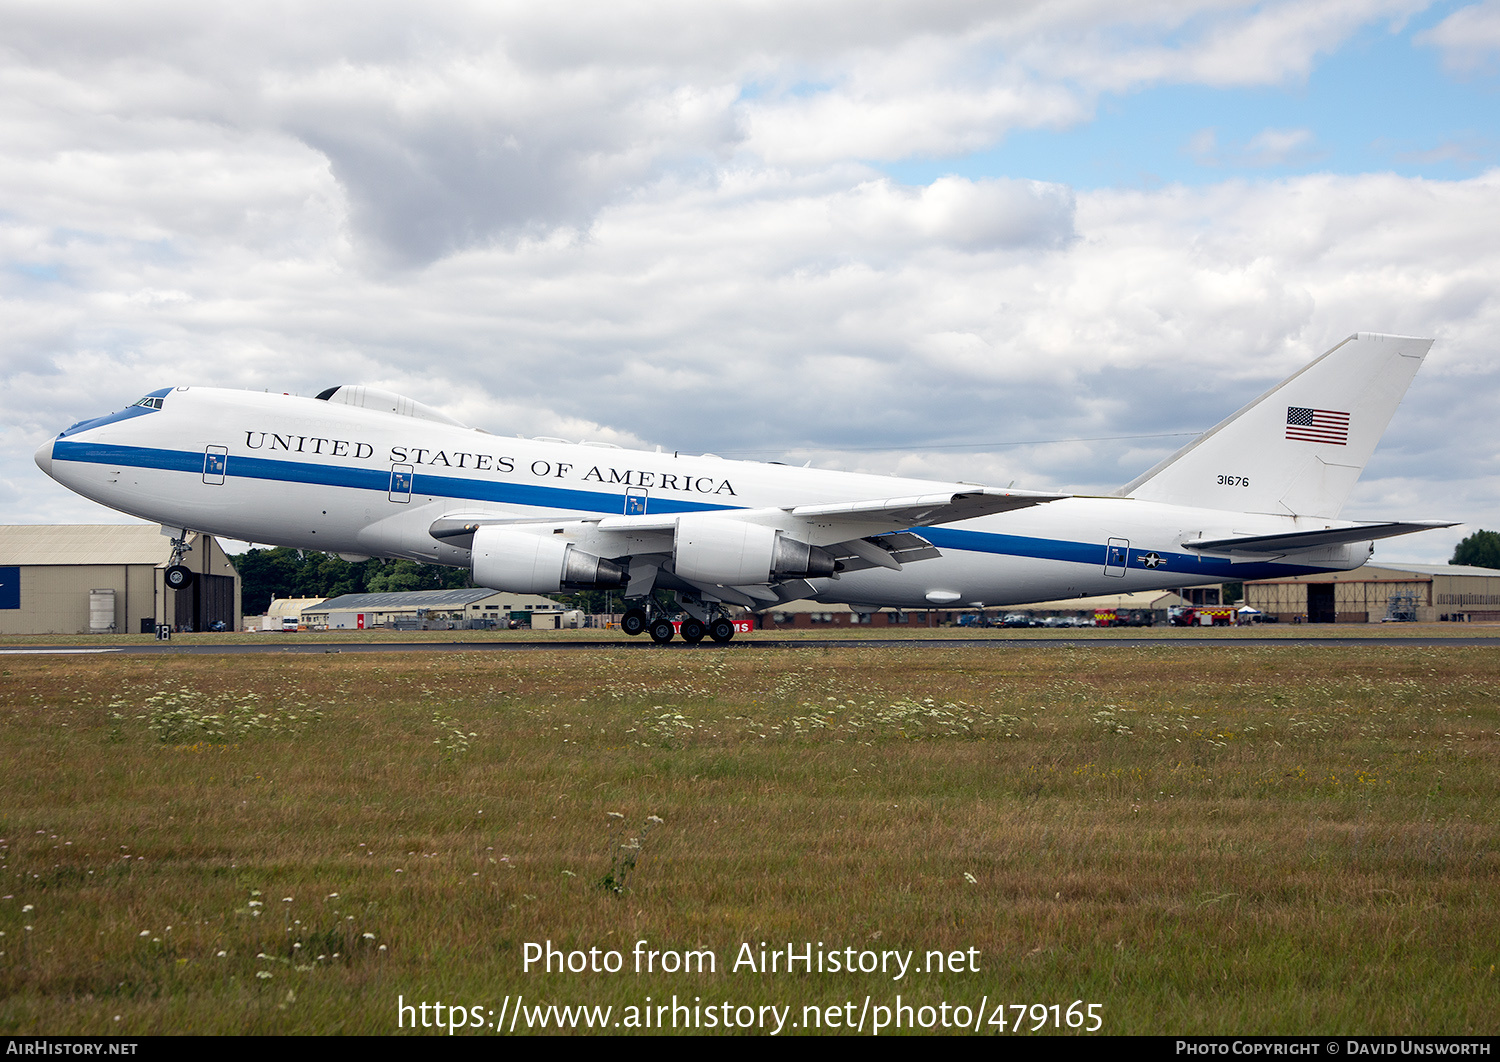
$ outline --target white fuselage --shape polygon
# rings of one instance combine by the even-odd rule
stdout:
[[[966,490],[964,485],[551,441],[508,438],[425,419],[301,397],[206,388],[159,390],[160,408],[139,407],[76,425],[37,451],[38,463],[55,479],[84,496],[142,519],[246,541],[365,556],[394,557],[468,567],[469,550],[435,540],[428,530],[440,517],[480,515],[552,520],[795,506]],[[892,569],[880,567],[813,581],[818,600],[876,607],[988,606],[1354,568],[1368,559],[1372,546],[1362,542],[1297,555],[1297,563],[1203,555],[1182,546],[1192,540],[1353,525],[1347,521],[1246,513],[1109,497],[1069,498],[972,520],[918,529],[943,555]]]

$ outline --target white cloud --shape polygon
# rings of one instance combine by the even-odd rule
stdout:
[[[398,279],[346,268],[335,236],[325,255],[257,263],[241,247],[195,244],[193,257],[171,268],[135,261],[133,244],[103,244],[91,271],[113,285],[89,292],[28,281],[11,290],[13,317],[29,326],[11,337],[13,413],[38,434],[128,400],[151,386],[184,381],[315,391],[334,382],[366,381],[410,392],[496,430],[585,436],[612,425],[617,438],[704,449],[1001,441],[1123,434],[1202,427],[1355,329],[1437,334],[1441,342],[1412,402],[1420,417],[1424,385],[1466,411],[1477,401],[1472,376],[1488,379],[1497,259],[1500,174],[1454,184],[1381,176],[1225,184],[1205,189],[1069,194],[1052,186],[950,179],[922,190],[865,180],[813,187],[765,171],[714,184],[661,183],[651,194],[603,211],[589,236],[475,249]],[[1127,479],[1153,456],[1139,443],[982,456],[925,452],[906,461],[957,472],[975,465],[1046,486],[1108,487]],[[1448,457],[1440,466],[1462,479],[1473,459]],[[156,279],[169,272],[192,282],[189,292]],[[849,464],[894,460],[851,453]],[[1448,407],[1427,425],[1440,434]]]
[[[1216,130],[1211,128],[1198,131],[1187,142],[1184,150],[1203,166],[1233,166],[1239,168],[1265,168],[1307,162],[1316,156],[1314,134],[1309,129],[1264,129],[1243,144],[1225,145],[1220,143]]]
[[[1271,166],[1283,165],[1297,158],[1306,156],[1314,139],[1312,132],[1306,128],[1294,129],[1265,129],[1250,139],[1246,146],[1246,154],[1252,165]]]
[[[538,6],[282,5],[256,17],[197,6],[82,5],[12,10],[0,80],[0,302],[7,324],[0,350],[8,406],[0,432],[0,493],[20,519],[72,519],[79,504],[31,467],[31,448],[70,421],[121,406],[152,387],[187,382],[314,393],[333,383],[364,382],[410,393],[493,430],[718,451],[790,449],[843,467],[1096,490],[1128,480],[1182,440],[1166,438],[938,451],[905,446],[1130,436],[1207,426],[1355,329],[1433,334],[1440,342],[1354,501],[1362,516],[1454,516],[1500,526],[1491,451],[1453,426],[1487,423],[1500,270],[1500,173],[1452,183],[1371,174],[1089,193],[1034,181],[951,177],[913,188],[874,173],[863,161],[992,145],[1013,128],[1084,121],[1100,93],[1162,82],[1274,83],[1297,78],[1353,29],[1409,10],[1399,3],[1115,5],[1079,0],[1068,4],[728,5],[711,20],[692,5],[581,5],[566,21]],[[1307,130],[1273,130],[1226,149],[1207,131],[1197,149],[1282,156],[1314,146]]]
[[[9,8],[0,85],[0,124],[12,151],[106,191],[105,202],[141,195],[137,171],[167,174],[161,188],[175,191],[174,170],[234,169],[218,186],[232,198],[265,169],[236,153],[279,155],[282,165],[324,165],[340,189],[355,237],[393,262],[423,264],[465,247],[588,226],[600,207],[669,173],[711,171],[731,156],[747,164],[816,169],[845,160],[946,156],[990,147],[1012,129],[1063,126],[1087,120],[1100,94],[1167,82],[1216,85],[1276,84],[1305,76],[1315,58],[1365,24],[1400,18],[1413,0],[1154,3],[1121,7],[1098,0],[996,6],[979,2],[802,5],[779,1],[717,5],[709,18],[699,4],[580,3],[561,13],[532,5],[387,3],[274,4],[253,9],[84,3]],[[123,167],[122,183],[108,181],[110,167]]]
[[[1492,66],[1500,53],[1500,0],[1486,0],[1480,3],[1460,8],[1433,28],[1420,34],[1415,38],[1418,43],[1434,46],[1440,50],[1446,67],[1461,72],[1469,72]]]

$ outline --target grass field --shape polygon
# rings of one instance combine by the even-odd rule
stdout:
[[[1495,639],[1500,646],[1500,623],[1401,623],[1389,624],[1332,625],[1270,624],[1239,627],[1067,628],[925,628],[832,626],[738,634],[735,643],[779,642],[860,641],[899,639],[913,641],[982,640],[1055,642],[1059,640],[1081,641],[1150,640],[1215,640],[1251,642],[1312,639],[1338,641],[1354,638]],[[617,630],[593,629],[518,631],[427,631],[357,630],[281,632],[178,633],[166,647],[230,645],[289,646],[397,643],[492,644],[590,641],[640,647],[649,641],[643,636],[632,640]],[[124,634],[45,634],[41,635],[0,635],[0,647],[55,646],[83,647],[132,646],[158,646],[154,635]]]
[[[830,648],[350,655],[9,657],[0,662],[0,1031],[11,1033],[396,1033],[400,1000],[463,1006],[465,1023],[515,1017],[515,1003],[612,1006],[611,1023],[652,1002],[735,1008],[787,1007],[786,1032],[802,1032],[814,1005],[843,1023],[902,1004],[989,1025],[996,1004],[1058,1005],[1040,1017],[1050,1031],[1074,1001],[1099,1004],[1103,1033],[1495,1033],[1500,954],[1500,652],[1479,648],[1286,647],[1257,641],[1193,650],[1164,643],[1147,649]],[[787,944],[821,953],[913,954],[908,974],[785,971]],[[524,971],[525,945],[548,941],[561,950],[620,954],[620,973]],[[710,972],[633,972],[640,940],[646,952],[712,952]],[[776,973],[758,969],[762,945],[781,957]]]

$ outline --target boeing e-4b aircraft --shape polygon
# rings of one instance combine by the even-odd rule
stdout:
[[[1368,560],[1378,539],[1450,524],[1342,521],[1337,516],[1431,345],[1431,340],[1362,333],[1351,337],[1109,497],[1072,496],[642,451],[565,440],[499,438],[403,396],[360,386],[333,387],[314,398],[198,387],[160,388],[121,412],[75,424],[36,450],[36,462],[48,475],[88,498],[170,529],[180,550],[187,530],[360,558],[376,556],[467,567],[478,585],[521,594],[616,588],[629,604],[622,628],[667,643],[675,631],[651,592],[669,589],[688,616],[679,632],[686,642],[734,637],[726,605],[762,610],[803,597],[856,608],[978,607],[1352,569]],[[176,565],[168,581],[183,586],[192,574]]]

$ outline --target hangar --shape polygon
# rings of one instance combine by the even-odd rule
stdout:
[[[1157,590],[1065,599],[984,609],[881,610],[874,612],[858,612],[845,605],[819,603],[809,600],[787,602],[761,614],[757,625],[764,630],[798,629],[825,626],[903,626],[932,627],[971,622],[982,612],[989,622],[998,622],[1005,616],[1024,614],[1040,621],[1045,616],[1093,617],[1101,612],[1128,613],[1143,619],[1148,616],[1155,622],[1166,623],[1170,609],[1190,605],[1219,605],[1221,588],[1216,585],[1175,590]]]
[[[231,562],[213,537],[190,532],[189,550],[180,562],[196,574],[191,585],[176,591],[165,585],[165,571],[172,559],[171,542],[157,525],[0,525],[0,634],[150,633],[160,624],[170,624],[178,630],[237,629],[240,616],[240,580]]]
[[[1470,566],[1388,563],[1364,565],[1356,570],[1244,583],[1244,602],[1281,622],[1380,622],[1387,619],[1426,622],[1442,620],[1467,621],[1500,621],[1500,570]]]
[[[399,629],[469,629],[508,628],[513,620],[525,620],[534,614],[556,615],[562,611],[562,606],[547,597],[496,591],[487,587],[446,590],[347,594],[323,601],[301,611],[301,621],[307,627],[337,629],[365,629],[390,626]]]

